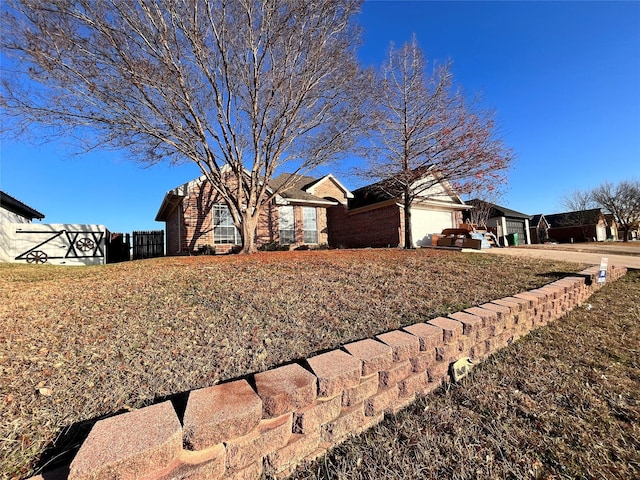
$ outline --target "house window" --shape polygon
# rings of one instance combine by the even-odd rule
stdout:
[[[295,242],[294,211],[293,206],[280,206],[279,209],[279,220],[280,244],[285,245],[296,243]]]
[[[241,242],[239,233],[234,224],[233,219],[230,213],[228,206],[219,204],[212,206],[213,216],[214,244],[230,244],[239,245]]]
[[[303,242],[309,244],[314,244],[318,243],[317,218],[316,207],[302,207],[303,219]]]

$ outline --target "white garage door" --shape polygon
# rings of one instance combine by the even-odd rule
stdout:
[[[448,211],[430,210],[425,210],[414,208],[411,210],[412,218],[412,233],[414,246],[431,245],[431,238],[433,234],[440,234],[444,228],[453,228],[453,217],[452,212]]]

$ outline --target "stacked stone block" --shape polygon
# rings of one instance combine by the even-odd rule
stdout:
[[[182,423],[169,401],[98,421],[95,425],[70,466],[68,478],[72,480],[117,479],[167,480],[172,479],[253,479],[265,471],[281,477],[290,474],[302,462],[313,460],[347,438],[379,423],[385,415],[394,413],[448,381],[450,365],[460,358],[469,357],[477,363],[536,328],[555,320],[582,303],[599,287],[597,280],[598,268],[594,267],[537,289],[504,298],[441,317],[345,345],[341,348],[312,357],[301,363],[294,363],[256,374],[245,380],[238,380],[190,392]],[[625,268],[609,267],[608,281],[615,281],[626,273]]]

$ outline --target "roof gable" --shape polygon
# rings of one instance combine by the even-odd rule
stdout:
[[[447,180],[438,180],[432,173],[426,173],[412,183],[412,185],[428,182],[432,184],[415,200],[415,204],[437,202],[458,205],[465,205],[465,203]],[[353,209],[372,205],[388,201],[394,199],[400,200],[400,196],[394,196],[384,189],[385,180],[362,187],[353,191],[353,199],[349,203],[349,208]]]
[[[473,199],[466,202],[476,208],[490,206],[490,218],[497,217],[505,217],[525,219],[529,219],[532,217],[530,215],[526,214],[498,205],[478,199]]]

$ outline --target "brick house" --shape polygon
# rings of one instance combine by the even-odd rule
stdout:
[[[328,227],[330,234],[329,246],[350,248],[369,247],[395,247],[404,245],[404,241],[406,228],[404,224],[404,207],[402,201],[377,187],[378,183],[353,190],[353,198],[349,200],[348,205],[339,205],[328,209]],[[440,181],[422,193],[421,198],[416,200],[411,207],[411,224],[414,247],[432,245],[432,236],[447,228],[456,228],[462,221],[462,212],[469,208],[447,182]]]
[[[259,219],[256,234],[256,243],[258,247],[272,243],[294,247],[303,245],[316,246],[330,243],[327,225],[327,209],[345,204],[352,195],[332,174],[319,178],[297,175],[290,187],[276,195],[272,202],[265,208]],[[214,246],[217,253],[230,251],[242,242],[226,205],[203,176],[193,180],[166,193],[155,219],[166,223],[166,255],[186,255],[194,253],[204,246]],[[277,191],[292,175],[285,173],[273,179],[269,185],[272,191]]]
[[[550,239],[562,243],[584,242],[595,241],[603,241],[607,239],[607,229],[608,225],[605,216],[599,208],[583,210],[544,215],[549,224],[548,235]]]

